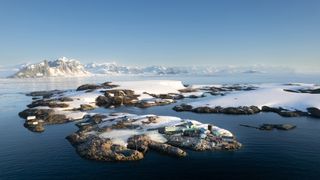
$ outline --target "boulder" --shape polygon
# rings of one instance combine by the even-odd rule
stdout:
[[[94,84],[85,84],[80,86],[75,90],[78,91],[90,90],[94,90],[98,89],[103,88],[103,86]]]
[[[96,124],[100,123],[102,120],[103,119],[107,117],[108,116],[97,114],[96,114],[92,116],[91,115],[90,120]]]
[[[148,151],[148,147],[150,142],[151,142],[149,137],[145,135],[135,135],[131,137],[130,137],[127,142],[128,144],[127,143],[127,148],[140,151],[140,152],[145,153]]]
[[[105,82],[101,84],[103,87],[103,88],[107,89],[116,88],[114,87],[119,87],[119,85],[112,84],[112,82]]]
[[[69,97],[60,97],[58,100],[62,102],[69,102],[73,101],[73,99]]]
[[[179,112],[180,111],[191,111],[193,107],[190,105],[186,104],[182,103],[184,104],[178,105],[173,107],[173,111],[174,110]]]
[[[152,149],[161,153],[166,154],[172,156],[179,157],[183,157],[187,156],[187,153],[183,150],[177,147],[175,147],[171,145],[163,143],[159,143],[157,142],[151,141],[149,144],[150,149]]]
[[[307,109],[308,113],[310,113],[310,116],[317,118],[320,118],[320,109],[314,107],[310,107],[308,108]]]
[[[104,96],[98,96],[96,99],[96,105],[100,106],[109,107],[111,104],[112,106],[112,99],[108,97]]]
[[[290,130],[296,128],[296,126],[295,125],[287,124],[264,124],[262,125],[257,129],[262,130],[271,130],[275,129],[282,130]]]
[[[88,104],[81,104],[80,106],[80,110],[83,111],[87,111],[95,109],[94,107]]]
[[[44,124],[59,124],[67,122],[69,122],[69,120],[66,116],[66,115],[59,114],[55,114],[55,111],[51,109],[27,109],[19,113],[19,116],[25,119],[29,116],[36,116],[37,119],[40,119],[44,121]]]
[[[42,96],[44,98],[48,98],[56,94],[60,94],[64,92],[65,91],[56,90],[53,90],[49,91],[37,91],[31,92],[25,95],[30,96]]]

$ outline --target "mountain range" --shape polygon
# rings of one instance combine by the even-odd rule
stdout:
[[[255,73],[289,72],[294,70],[286,68],[273,67],[265,66],[240,66],[242,67],[234,66],[215,67],[211,66],[183,66],[179,67],[177,66],[173,67],[157,66],[129,66],[119,65],[116,63],[95,63],[83,64],[79,61],[63,57],[56,60],[50,61],[45,60],[41,62],[33,64],[24,64],[16,66],[10,68],[0,67],[0,76],[7,76],[11,78],[27,78],[50,77],[65,77],[101,75],[149,75],[153,76],[166,75],[210,75],[223,74],[244,73],[257,74]]]

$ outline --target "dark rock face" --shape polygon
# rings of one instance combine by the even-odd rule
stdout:
[[[320,118],[320,109],[314,107],[310,107],[308,109],[307,107],[307,111],[311,114],[309,115],[316,118]]]
[[[297,127],[295,125],[287,124],[264,124],[262,125],[257,129],[264,130],[271,130],[275,129],[282,130],[291,130]]]

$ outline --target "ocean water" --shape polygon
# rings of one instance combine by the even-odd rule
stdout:
[[[295,118],[285,118],[273,113],[261,113],[249,116],[245,115],[199,114],[188,112],[176,112],[171,109],[175,104],[165,106],[142,109],[133,107],[129,108],[122,107],[111,110],[101,108],[94,110],[100,112],[119,111],[140,114],[148,114],[169,115],[198,120],[202,122],[211,123],[229,130],[235,134],[243,146],[240,150],[229,152],[222,151],[212,152],[195,152],[189,151],[187,158],[179,159],[152,152],[148,152],[147,156],[143,160],[136,162],[123,162],[115,163],[91,161],[78,156],[65,137],[78,129],[73,123],[58,125],[47,126],[45,132],[40,134],[31,132],[23,127],[24,120],[18,117],[18,112],[22,111],[32,98],[25,96],[26,92],[38,90],[67,89],[75,88],[83,83],[122,80],[167,79],[182,80],[185,84],[240,83],[284,83],[293,82],[320,83],[317,76],[300,76],[294,75],[279,77],[246,74],[241,76],[183,77],[111,77],[71,78],[29,79],[0,79],[0,179],[129,179],[192,179],[196,178],[225,179],[318,179],[320,175],[320,119],[303,117]],[[293,131],[260,131],[255,129],[239,126],[239,124],[259,125],[263,123],[290,123],[298,126]],[[191,101],[187,99],[182,101]]]

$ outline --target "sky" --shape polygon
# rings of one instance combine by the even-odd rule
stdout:
[[[0,0],[0,65],[4,66],[28,62],[37,62],[45,59],[53,60],[63,56],[80,60],[82,62],[107,62],[114,61],[120,64],[137,66],[144,65],[188,66],[192,65],[211,66],[222,66],[231,65],[235,66],[266,65],[290,67],[307,72],[320,72],[320,0],[198,0],[86,0]]]

